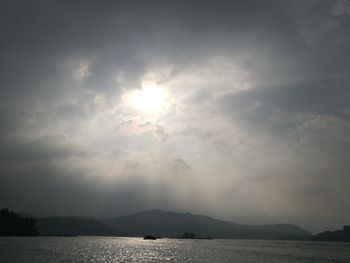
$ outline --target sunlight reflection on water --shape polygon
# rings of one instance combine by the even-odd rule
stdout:
[[[238,262],[278,262],[282,263],[301,262],[350,262],[350,244],[340,243],[307,242],[287,241],[230,240],[184,240],[170,239],[144,240],[139,238],[81,237],[0,237],[0,263],[22,262],[99,262],[103,263],[118,262]]]

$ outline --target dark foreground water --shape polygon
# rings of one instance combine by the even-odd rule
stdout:
[[[103,263],[112,262],[209,262],[259,263],[270,262],[284,263],[315,262],[319,263],[328,262],[345,262],[350,263],[350,244],[344,243],[281,241],[235,240],[190,240],[160,239],[155,241],[138,238],[83,237],[0,237],[0,263],[25,262],[31,262],[36,263],[45,262],[99,262]]]

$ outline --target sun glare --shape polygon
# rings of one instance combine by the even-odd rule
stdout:
[[[146,84],[144,85],[143,85],[141,90],[136,90],[132,92],[131,97],[131,103],[134,107],[147,113],[156,113],[160,111],[164,108],[164,104],[166,95],[164,89],[155,85],[151,84]]]

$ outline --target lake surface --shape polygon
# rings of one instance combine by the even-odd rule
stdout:
[[[145,240],[137,238],[93,237],[0,237],[0,263],[25,262],[39,263],[44,262],[99,262],[103,263],[116,262],[203,262],[265,263],[282,263],[315,262],[319,263],[328,262],[345,262],[350,263],[350,243],[282,241],[238,240],[183,240],[171,239]]]

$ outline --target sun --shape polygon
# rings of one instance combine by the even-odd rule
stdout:
[[[142,89],[132,91],[130,98],[130,101],[133,107],[146,113],[157,113],[163,110],[164,108],[165,101],[166,97],[166,93],[164,89],[154,84],[150,83],[146,83],[142,85]]]

